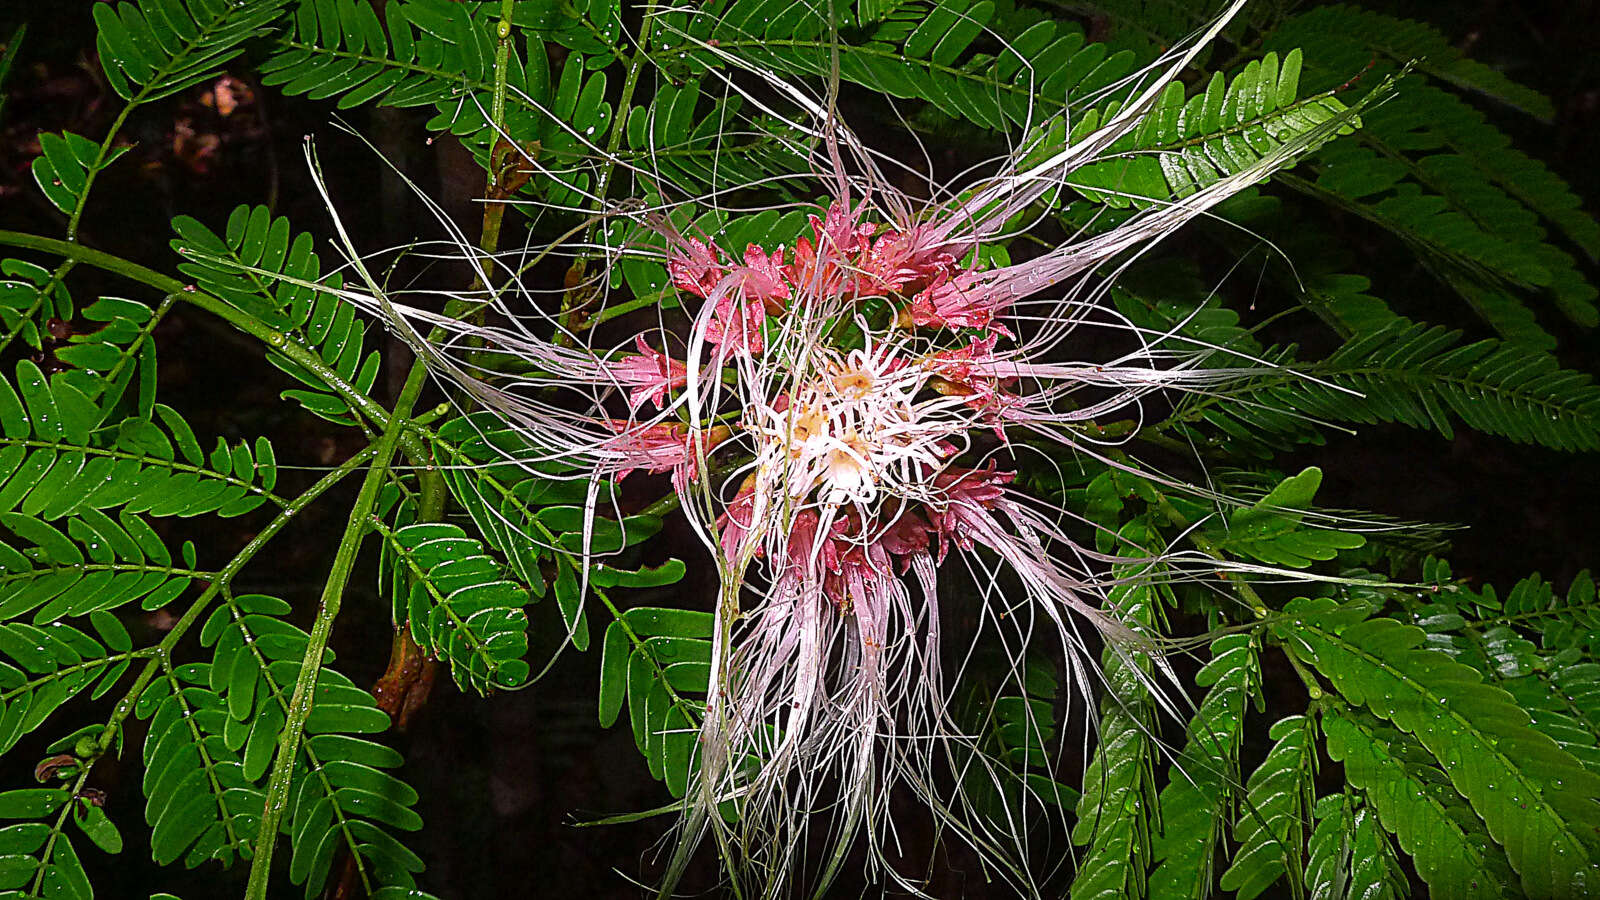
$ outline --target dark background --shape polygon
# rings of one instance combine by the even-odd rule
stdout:
[[[649,808],[666,801],[622,727],[601,731],[594,718],[597,653],[569,654],[536,689],[483,700],[442,682],[399,744],[410,760],[401,774],[419,790],[426,828],[408,842],[428,863],[424,886],[447,900],[490,897],[635,897],[627,878],[651,877],[665,820],[598,829],[573,828],[574,817]],[[424,212],[381,172],[369,150],[328,124],[331,105],[284,97],[244,81],[227,116],[205,85],[135,113],[125,133],[138,147],[100,179],[80,236],[88,244],[172,272],[168,219],[186,213],[219,229],[235,204],[268,202],[300,228],[325,233],[328,221],[301,162],[301,136],[314,134],[333,189],[358,246],[384,246],[432,233]],[[1535,570],[1563,586],[1580,569],[1600,561],[1594,536],[1600,489],[1596,458],[1522,446],[1459,429],[1454,439],[1398,427],[1369,427],[1292,460],[1324,467],[1322,502],[1416,519],[1461,523],[1450,558],[1457,573],[1504,587]],[[1432,21],[1464,49],[1553,98],[1558,114],[1551,125],[1480,103],[1522,148],[1566,178],[1594,213],[1600,185],[1595,163],[1600,147],[1600,12],[1593,3],[1369,2],[1367,8]],[[0,40],[22,19],[33,23],[0,124],[0,227],[58,236],[64,220],[38,195],[27,169],[41,130],[100,135],[120,107],[99,76],[88,3],[28,1],[0,9]],[[260,360],[259,348],[218,322],[181,307],[158,331],[162,400],[184,412],[200,435],[271,436],[281,463],[308,469],[284,474],[286,492],[315,476],[310,469],[343,460],[359,441],[277,399],[288,380]],[[114,864],[93,850],[85,854],[103,898],[143,897],[160,888],[190,899],[238,894],[208,866],[195,873],[154,869],[140,840],[143,805],[135,769],[106,760],[94,775],[131,845]],[[483,173],[450,140],[428,143],[422,111],[362,111],[343,115],[465,222],[474,222]],[[309,619],[349,498],[330,494],[253,565],[236,587],[286,597]],[[333,639],[342,670],[368,684],[383,668],[389,645],[388,614],[369,577],[355,581]],[[250,517],[205,526],[201,565],[220,565],[260,522]],[[1418,291],[1440,290],[1405,255],[1377,249],[1373,276]],[[1593,334],[1570,328],[1559,333],[1567,366],[1600,372]],[[146,294],[80,267],[70,282],[81,305],[102,294]],[[36,735],[11,754],[3,785],[23,787],[44,740]],[[994,896],[968,862],[952,859],[948,896]],[[536,660],[555,649],[538,643],[555,611],[533,607]],[[856,896],[861,887],[841,884],[834,896]],[[143,624],[153,634],[163,626],[158,613]],[[403,373],[406,360],[394,353],[390,370]],[[691,574],[685,594],[705,585]],[[180,522],[172,537],[195,536]]]

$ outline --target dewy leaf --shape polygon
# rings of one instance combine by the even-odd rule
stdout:
[[[1331,682],[1339,694],[1410,733],[1440,762],[1454,787],[1470,801],[1521,876],[1524,890],[1533,897],[1576,898],[1600,889],[1590,857],[1600,832],[1600,779],[1549,738],[1529,725],[1529,717],[1504,690],[1484,684],[1476,671],[1424,646],[1424,631],[1386,618],[1366,619],[1367,608],[1323,598],[1293,600],[1271,628]]]
[[[75,808],[73,815],[74,821],[83,832],[101,849],[107,853],[114,854],[121,853],[123,846],[123,839],[115,824],[108,818],[102,807],[97,804],[89,803],[85,812],[82,808]]]
[[[1244,734],[1244,713],[1252,695],[1259,690],[1261,676],[1254,638],[1246,634],[1227,634],[1211,644],[1212,658],[1196,677],[1197,683],[1210,688],[1187,729],[1188,739],[1159,795],[1160,825],[1151,849],[1156,865],[1150,877],[1150,896],[1203,898],[1210,895],[1214,860],[1232,804],[1232,785],[1238,781],[1238,754]]]
[[[517,687],[527,676],[530,668],[523,657],[527,649],[527,617],[522,607],[528,600],[528,588],[502,577],[501,566],[484,553],[483,545],[452,524],[426,523],[406,526],[384,534],[399,565],[403,566],[410,581],[406,610],[413,636],[425,651],[450,662],[452,675],[459,684],[485,693],[492,689]]]
[[[1324,359],[1270,371],[1232,388],[1216,405],[1203,408],[1204,418],[1238,444],[1280,446],[1321,438],[1309,420],[1362,423],[1391,422],[1437,431],[1448,439],[1454,435],[1453,416],[1474,430],[1569,451],[1600,450],[1600,390],[1587,372],[1563,368],[1554,357],[1514,343],[1489,339],[1463,344],[1458,331],[1398,319],[1360,333]]]
[[[1069,891],[1070,900],[1142,894],[1144,861],[1149,858],[1149,812],[1153,798],[1150,727],[1154,704],[1144,678],[1150,664],[1147,659],[1107,649],[1104,654],[1106,693],[1100,709],[1099,741],[1084,777],[1083,790],[1077,806],[1078,820],[1071,835],[1074,844],[1086,845]],[[1156,590],[1144,583],[1128,583],[1115,588],[1108,599],[1123,621],[1147,629],[1155,617]]]
[[[1344,793],[1322,798],[1315,806],[1316,827],[1308,842],[1308,857],[1304,881],[1311,900],[1398,900],[1406,895],[1406,875],[1401,869],[1384,834],[1370,808],[1361,803],[1359,797]]]
[[[1321,483],[1321,470],[1310,466],[1298,474],[1284,480],[1253,506],[1227,515],[1225,529],[1207,533],[1217,550],[1248,555],[1270,565],[1304,568],[1314,561],[1333,559],[1340,550],[1361,547],[1366,541],[1361,535],[1304,525],[1304,510],[1308,510]]]
[[[1312,740],[1313,725],[1306,717],[1296,715],[1277,721],[1268,732],[1276,742],[1265,759],[1251,774],[1234,823],[1233,835],[1239,845],[1218,884],[1223,890],[1236,891],[1239,900],[1252,900],[1288,873],[1298,873],[1302,866],[1301,845],[1306,821],[1308,817],[1315,756]]]
[[[1186,100],[1182,82],[1171,83],[1146,115],[1141,126],[1111,145],[1105,158],[1069,173],[1066,182],[1086,197],[1113,207],[1148,207],[1172,197],[1186,197],[1225,178],[1251,169],[1272,153],[1300,144],[1297,152],[1308,153],[1338,135],[1351,133],[1361,122],[1332,92],[1297,99],[1301,54],[1297,49],[1285,55],[1281,67],[1276,52],[1250,63],[1228,84],[1220,71],[1213,75],[1205,90]],[[1073,123],[1073,136],[1088,133],[1117,110],[1114,104],[1093,110]]]
[[[143,0],[139,3],[94,3],[93,10],[98,30],[99,58],[108,83],[122,98],[135,102],[150,102],[216,76],[223,64],[243,53],[245,42],[264,33],[283,12],[287,0],[254,0],[244,3],[209,0]]]
[[[63,789],[36,788],[15,790],[0,793],[0,819],[39,819],[57,812],[69,799],[70,793]]]
[[[1515,885],[1496,882],[1494,862],[1507,866],[1502,853],[1492,846],[1479,845],[1469,823],[1453,816],[1446,795],[1453,793],[1447,784],[1433,783],[1428,774],[1444,777],[1437,769],[1402,755],[1406,739],[1396,731],[1386,736],[1381,725],[1354,711],[1330,706],[1323,715],[1322,724],[1330,757],[1344,765],[1345,777],[1352,786],[1362,789],[1386,829],[1395,833],[1402,847],[1411,855],[1419,874],[1435,896],[1471,900],[1504,897]],[[1508,867],[1503,876],[1515,879]]]
[[[636,741],[654,776],[665,780],[673,796],[683,796],[694,764],[693,735],[701,716],[702,700],[709,686],[711,641],[715,617],[703,611],[641,607],[627,610],[607,627],[603,640],[600,677],[599,718],[605,728],[614,724],[626,702]]]
[[[60,134],[44,133],[39,136],[42,153],[32,161],[31,170],[37,184],[48,200],[62,212],[71,215],[77,211],[89,183],[89,175],[108,166],[130,148],[132,144],[111,148],[102,159],[99,144],[76,134],[67,132]]]

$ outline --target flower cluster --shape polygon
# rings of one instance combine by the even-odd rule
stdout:
[[[872,198],[840,195],[791,243],[727,252],[707,240],[672,233],[666,270],[694,313],[680,355],[659,350],[642,335],[605,367],[637,416],[597,447],[600,472],[668,471],[718,563],[724,588],[717,609],[731,626],[719,636],[700,740],[698,809],[709,811],[730,798],[739,804],[742,840],[719,841],[758,856],[769,873],[789,868],[764,848],[793,842],[806,823],[796,809],[841,808],[842,841],[862,831],[875,843],[885,832],[889,786],[906,783],[927,792],[937,742],[963,740],[948,713],[941,667],[940,571],[953,553],[975,568],[994,558],[1013,571],[1028,606],[1076,653],[1083,649],[1074,621],[1089,621],[1115,640],[1133,635],[1103,611],[1103,572],[1110,559],[1073,542],[1066,531],[1071,512],[1041,504],[1015,486],[1013,441],[1026,437],[1085,449],[1082,424],[1136,404],[1149,390],[1206,388],[1229,376],[1180,362],[1158,367],[1159,354],[1138,340],[1127,358],[1088,364],[1061,361],[1071,329],[1038,337],[1028,321],[1091,322],[1098,306],[1068,297],[1036,302],[1026,318],[1016,309],[1045,287],[1104,261],[1127,235],[1118,233],[1100,254],[1080,246],[1015,264],[985,267],[974,237],[915,222],[878,221]],[[727,827],[708,814],[700,826]]]
[[[1165,335],[1142,332],[1099,301],[1117,265],[1327,136],[1314,131],[1265,154],[1257,164],[1186,196],[1015,263],[995,249],[1009,224],[1134,128],[1164,88],[1227,18],[1125,86],[1127,100],[1093,130],[1056,149],[1029,142],[987,178],[931,205],[900,193],[835,114],[767,73],[758,73],[813,116],[829,199],[800,234],[775,234],[739,249],[650,213],[638,219],[666,242],[665,272],[689,313],[686,322],[653,324],[612,349],[576,345],[569,334],[541,338],[512,308],[500,309],[510,326],[464,324],[401,306],[382,295],[351,298],[383,314],[455,385],[521,431],[538,460],[561,460],[596,484],[638,472],[667,473],[720,578],[710,675],[681,840],[663,890],[672,886],[689,851],[711,831],[732,869],[755,873],[763,896],[779,893],[797,863],[812,810],[830,810],[833,847],[817,876],[826,882],[858,835],[881,863],[890,789],[900,784],[923,796],[953,833],[992,854],[1000,847],[936,775],[953,745],[977,752],[949,714],[939,580],[953,557],[981,575],[979,627],[1009,629],[1011,653],[1037,625],[1070,655],[1085,655],[1079,624],[1087,622],[1114,645],[1149,647],[1104,609],[1109,558],[1071,539],[1083,519],[1019,490],[1013,460],[1024,443],[1083,454],[1115,468],[1128,464],[1100,451],[1092,423],[1108,415],[1133,416],[1151,391],[1215,391],[1242,373],[1200,366],[1201,354],[1164,348]],[[483,376],[445,347],[423,342],[413,320],[472,338],[474,353],[513,356],[523,376]],[[1090,325],[1116,329],[1130,348],[1118,358],[1077,361],[1074,335]],[[1008,570],[1009,595],[998,596],[998,566]],[[1072,664],[1081,682],[1094,668]],[[978,639],[964,632],[961,652]]]

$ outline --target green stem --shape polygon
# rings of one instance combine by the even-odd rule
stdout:
[[[46,863],[52,858],[56,839],[64,832],[66,820],[73,808],[77,797],[84,788],[92,766],[84,765],[69,794],[69,798],[59,813],[44,846],[40,852],[40,860]],[[45,896],[41,890],[48,865],[41,864],[32,881],[32,886],[27,894],[20,896],[37,897]]]
[[[497,128],[503,125],[507,93],[507,77],[514,10],[514,0],[501,0],[500,20],[497,26],[497,47],[494,74],[495,78],[491,112],[491,120]],[[490,178],[495,177],[491,171]]]
[[[93,163],[87,167],[84,187],[78,196],[77,202],[69,218],[66,230],[68,240],[75,240],[83,212],[87,205],[87,198],[102,167],[114,140],[132,111],[141,102],[137,99],[125,105],[111,125],[100,145]]]
[[[1287,642],[1275,641],[1275,645],[1285,654],[1297,676],[1301,679],[1311,700],[1316,701],[1324,697],[1324,691],[1295,648]],[[1258,620],[1265,619],[1270,613],[1269,607],[1243,575],[1224,575],[1226,581],[1249,608]],[[1203,553],[1220,561],[1225,556],[1213,542],[1198,533],[1190,533],[1189,540]],[[1172,524],[1182,528],[1188,528],[1188,520],[1162,495],[1157,505]]]
[[[621,143],[631,111],[631,102],[648,56],[655,23],[655,12],[650,8],[646,8],[641,36],[635,53],[628,57],[628,70],[616,107],[617,112],[613,119],[604,157],[600,165],[600,173],[597,178],[595,195],[603,200],[607,196],[615,166],[616,153]]]
[[[1260,596],[1242,575],[1225,577],[1227,582],[1245,602],[1257,619],[1265,618],[1269,613],[1269,608]],[[1157,506],[1170,523],[1181,529],[1188,529],[1191,523],[1170,502],[1164,495],[1158,494]],[[1212,541],[1196,531],[1189,534],[1188,539],[1196,548],[1206,555],[1218,560],[1224,559],[1224,555]]]
[[[598,228],[605,215],[604,201],[610,189],[615,169],[616,155],[630,116],[632,99],[645,65],[655,23],[654,10],[646,8],[641,36],[635,54],[625,55],[628,68],[616,107],[617,114],[613,117],[604,155],[598,167],[595,195],[600,200],[601,208],[594,219],[589,223],[591,244],[593,240],[594,229]],[[561,328],[557,331],[555,342],[560,345],[569,345],[574,331],[572,317],[573,290],[564,292],[558,318]],[[573,264],[577,267],[583,266],[585,258],[581,257]],[[616,48],[621,56],[621,48]]]
[[[616,304],[610,305],[592,317],[588,318],[580,325],[574,326],[573,331],[578,332],[590,330],[609,320],[641,308],[654,307],[664,298],[666,292],[662,291]]]
[[[389,419],[391,426],[373,447],[373,457],[335,554],[335,558],[321,596],[318,612],[310,633],[269,780],[245,897],[249,900],[265,900],[272,859],[307,718],[311,710],[317,680],[333,624],[341,606],[344,589],[351,575],[361,542],[371,524],[369,520],[393,458],[408,430],[403,426],[426,382],[426,367],[420,358],[413,366]]]
[[[364,463],[373,455],[375,448],[369,445],[299,495],[267,525],[219,571],[209,587],[195,600],[156,647],[138,654],[151,656],[132,685],[118,702],[96,742],[102,754],[112,746],[123,723],[135,710],[138,700],[177,644],[219,593],[227,589],[232,580],[253,557],[306,506]],[[86,760],[71,792],[75,796],[81,791],[99,756]],[[44,851],[47,859],[55,836],[60,830],[71,807],[70,799]]]
[[[1324,691],[1309,668],[1299,657],[1296,651],[1286,642],[1273,642],[1283,651],[1291,666],[1306,688],[1308,696],[1313,703],[1322,700],[1324,696]]]
[[[505,118],[505,109],[508,91],[507,77],[513,31],[512,22],[514,10],[514,0],[502,0],[500,21],[497,26],[497,41],[490,120],[494,127],[495,138],[490,150],[488,176],[490,198],[485,205],[480,242],[487,255],[482,262],[482,278],[485,288],[489,287],[491,279],[491,261],[488,257],[497,247],[506,204],[493,198],[506,196],[500,191],[498,166],[493,143],[498,143]]]
[[[248,614],[237,605],[235,598],[226,595],[223,600],[233,617],[236,627],[244,634],[246,646],[262,676],[264,689],[275,700],[280,711],[286,716],[291,708],[291,698],[285,698],[283,686],[272,672],[272,661],[262,653],[257,637],[247,623]],[[315,777],[325,797],[332,798],[336,789],[330,782],[323,761],[308,742],[303,749],[310,777]],[[334,827],[340,831],[351,853],[359,851],[349,828],[349,818],[339,802],[330,803],[334,819]],[[372,893],[369,875],[365,868],[357,867],[365,896]]]

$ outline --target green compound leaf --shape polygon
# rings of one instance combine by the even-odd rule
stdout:
[[[19,336],[34,350],[43,350],[41,331],[51,317],[69,318],[73,316],[74,304],[70,294],[60,277],[59,271],[54,273],[33,263],[15,259],[2,259],[0,265],[0,300],[0,346],[6,346]]]
[[[893,97],[924,100],[947,115],[1003,131],[1013,124],[1030,126],[1061,111],[1070,99],[1076,106],[1117,82],[1133,69],[1134,53],[1087,42],[1080,25],[1041,21],[1013,39],[1010,47],[997,54],[975,52],[997,8],[990,0],[947,0],[864,5],[859,20],[848,5],[819,9],[773,0],[720,0],[705,14],[670,21],[684,36],[668,44],[681,50],[692,68],[720,65],[719,57],[697,42],[714,42],[717,49],[779,73],[804,76],[827,75],[837,55],[839,77]]]
[[[284,93],[322,99],[338,96],[340,109],[375,101],[387,106],[456,105],[470,94],[487,98],[494,86],[493,47],[501,10],[486,4],[467,5],[435,0],[403,0],[382,4],[382,17],[367,0],[337,6],[306,3],[297,8],[291,31],[279,38],[279,49],[262,66],[265,84],[281,85]],[[619,9],[614,0],[582,0],[578,5],[524,4],[514,10],[513,23],[520,35],[538,36],[527,44],[527,53],[513,52],[507,74],[511,103],[539,102],[541,90],[549,85],[541,39],[552,38],[569,49],[587,54],[609,54],[620,31]],[[606,55],[596,58],[596,69],[610,61]]]
[[[1238,847],[1218,883],[1223,890],[1235,891],[1240,900],[1251,900],[1288,874],[1303,870],[1302,849],[1305,827],[1311,811],[1311,793],[1315,762],[1312,721],[1303,716],[1292,716],[1274,723],[1268,735],[1276,742],[1261,765],[1252,772],[1232,830]]]
[[[1273,626],[1274,633],[1292,645],[1352,704],[1362,705],[1413,736],[1440,762],[1455,788],[1470,801],[1521,876],[1524,890],[1534,896],[1580,897],[1592,888],[1591,848],[1600,832],[1600,779],[1529,723],[1529,716],[1505,691],[1484,684],[1476,671],[1424,646],[1424,631],[1389,619],[1367,619],[1364,606],[1342,606],[1329,599],[1300,599],[1285,607],[1286,617]]]
[[[1478,431],[1561,450],[1576,451],[1600,449],[1600,389],[1586,373],[1561,368],[1556,359],[1514,343],[1490,340],[1461,344],[1460,332],[1401,321],[1356,337],[1319,362],[1294,365],[1294,371],[1269,372],[1228,391],[1225,400],[1205,410],[1204,421],[1226,433],[1248,436],[1242,440],[1277,446],[1321,438],[1308,419],[1355,423],[1394,422],[1453,436],[1455,419]]]
[[[1271,565],[1305,568],[1315,561],[1333,559],[1339,551],[1363,546],[1366,540],[1360,535],[1303,525],[1304,511],[1310,507],[1321,481],[1321,469],[1310,467],[1282,482],[1253,506],[1228,514],[1226,521],[1226,530],[1207,533],[1215,548],[1220,551],[1248,556]]]
[[[584,511],[590,491],[589,479],[569,468],[542,461],[524,464],[517,460],[536,455],[513,429],[489,414],[477,413],[451,420],[439,429],[434,444],[436,460],[450,460],[443,474],[452,494],[474,521],[488,545],[502,554],[516,576],[538,596],[552,591],[575,648],[583,651],[590,645],[587,612],[581,603],[581,574],[587,567],[590,590],[601,590],[616,586],[645,587],[675,583],[685,572],[681,562],[672,560],[653,568],[629,565],[633,547],[661,529],[659,517],[639,515],[613,520],[600,516],[591,519]],[[601,509],[615,488],[607,481],[594,485]],[[590,556],[583,557],[586,529]]]
[[[1600,251],[1600,223],[1586,213],[1569,187],[1544,166],[1511,147],[1511,140],[1463,99],[1435,85],[1413,82],[1364,116],[1364,128],[1356,138],[1334,143],[1317,155],[1315,181],[1288,177],[1284,183],[1391,231],[1426,258],[1431,270],[1504,338],[1542,352],[1555,348],[1555,337],[1541,326],[1524,301],[1529,294],[1547,297],[1569,320],[1588,327],[1600,321],[1595,288],[1569,252],[1549,240],[1546,229],[1551,224],[1592,261]],[[1268,46],[1313,48],[1302,80],[1319,87],[1339,86],[1360,70],[1369,79],[1382,79],[1405,63],[1450,83],[1467,85],[1431,65],[1435,59],[1461,57],[1430,29],[1341,6],[1292,17],[1268,39]],[[1393,25],[1395,33],[1421,29],[1433,50],[1413,56],[1396,55],[1375,32]],[[1493,70],[1460,60],[1486,74]]]
[[[65,372],[47,380],[32,361],[18,363],[15,388],[0,380],[0,510],[49,521],[113,507],[154,516],[241,515],[273,497],[268,486],[276,482],[276,457],[265,440],[233,447],[221,443],[209,459],[202,456],[192,429],[175,411],[156,403],[152,407],[155,420],[130,416],[111,428],[102,427],[105,410],[95,405]]]
[[[724,98],[703,95],[698,80],[679,87],[664,84],[654,92],[648,105],[633,106],[627,115],[624,149],[618,155],[624,162],[642,167],[634,176],[650,192],[679,193],[742,185],[803,170],[805,137],[764,116],[752,119],[743,114],[744,100],[737,95]],[[629,246],[654,243],[659,237],[637,223],[628,223],[623,241]],[[638,260],[623,265],[638,266]],[[649,291],[636,289],[641,296]]]
[[[1594,595],[1594,582],[1587,572],[1580,572],[1563,597],[1537,575],[1518,581],[1502,602],[1491,585],[1475,591],[1463,585],[1447,584],[1449,573],[1440,561],[1432,560],[1428,575],[1440,589],[1432,595],[1432,602],[1411,608],[1414,622],[1428,634],[1428,644],[1482,673],[1487,680],[1505,689],[1532,717],[1531,724],[1592,771],[1600,771],[1600,664],[1595,663],[1596,627],[1585,623],[1600,614]]]
[[[636,745],[647,761],[653,777],[663,780],[675,798],[684,796],[695,762],[695,741],[710,677],[711,639],[715,623],[712,614],[698,611],[640,607],[626,611],[607,627],[602,646],[599,709],[601,726],[612,726],[626,703]]]
[[[1481,823],[1451,787],[1448,780],[1418,743],[1367,715],[1346,708],[1331,707],[1324,713],[1322,724],[1330,757],[1344,766],[1345,777],[1353,787],[1360,788],[1386,829],[1394,834],[1435,896],[1469,899],[1513,896],[1517,882],[1503,851],[1490,841]],[[1318,869],[1318,839],[1313,837],[1311,869]]]
[[[92,688],[95,698],[110,690],[138,654],[130,651],[110,652],[98,639],[79,629],[59,622],[41,627],[20,622],[0,623],[0,752],[9,751],[24,736],[40,727],[58,708],[83,691]]]
[[[1171,197],[1184,197],[1258,164],[1263,157],[1291,145],[1304,154],[1339,135],[1352,133],[1361,123],[1331,92],[1299,99],[1300,51],[1288,52],[1280,65],[1276,52],[1249,64],[1230,82],[1219,72],[1213,75],[1205,90],[1186,100],[1184,84],[1171,82],[1137,128],[1110,146],[1107,152],[1117,156],[1074,170],[1065,180],[1083,195],[1113,207],[1148,206]],[[1074,138],[1088,133],[1116,112],[1113,106],[1092,111],[1072,124]],[[1335,128],[1320,127],[1337,120]]]
[[[502,577],[502,567],[484,552],[483,545],[456,526],[442,523],[413,524],[385,534],[398,566],[403,566],[411,582],[404,611],[397,610],[397,621],[408,621],[417,644],[436,658],[448,661],[457,684],[485,693],[494,688],[515,688],[527,678],[527,618],[522,607],[530,599],[527,587]]]
[[[35,625],[112,609],[139,600],[146,610],[162,606],[179,596],[196,576],[190,549],[178,564],[145,517],[239,516],[267,502],[284,504],[270,489],[276,483],[277,467],[271,445],[264,440],[231,446],[221,441],[207,458],[189,425],[173,409],[151,402],[148,418],[129,416],[112,428],[102,424],[109,406],[97,406],[77,384],[95,391],[96,385],[62,371],[47,380],[35,363],[18,363],[15,388],[0,380],[0,620],[31,614]],[[102,315],[115,320],[122,314],[101,308]]]
[[[1539,649],[1561,664],[1585,656],[1593,658],[1600,643],[1600,601],[1593,576],[1588,570],[1579,571],[1563,595],[1537,574],[1519,581],[1502,599],[1490,584],[1476,590],[1451,582],[1450,566],[1442,560],[1430,557],[1423,566],[1424,581],[1438,587],[1434,599],[1454,617],[1434,623],[1420,622],[1429,632],[1467,630],[1486,633],[1493,629],[1509,628],[1537,644]],[[1525,673],[1532,665],[1500,673],[1511,678]],[[1466,658],[1467,663],[1488,670],[1488,663]],[[1426,608],[1418,611],[1419,616],[1427,612]]]
[[[178,266],[197,286],[249,314],[320,357],[347,384],[360,394],[371,394],[381,368],[380,353],[364,349],[365,323],[356,317],[354,307],[334,294],[344,285],[340,274],[322,275],[312,236],[307,232],[294,233],[286,217],[273,217],[266,206],[241,205],[233,210],[222,237],[188,216],[178,216],[171,224],[177,236],[170,244],[185,261]],[[318,416],[338,424],[355,425],[357,421],[346,400],[329,391],[324,380],[282,354],[269,350],[267,360],[312,390],[290,390],[282,394]]]
[[[1107,692],[1101,703],[1098,745],[1083,778],[1083,792],[1077,806],[1078,820],[1071,833],[1073,843],[1085,847],[1068,895],[1072,900],[1144,895],[1145,865],[1151,854],[1150,812],[1156,797],[1153,783],[1151,726],[1154,705],[1146,683],[1150,662],[1142,656],[1107,649],[1103,662]],[[1107,600],[1121,622],[1148,629],[1155,615],[1156,591],[1142,581],[1115,587]]]
[[[82,310],[82,318],[100,325],[96,330],[70,335],[68,345],[56,348],[55,359],[74,367],[64,374],[62,379],[98,404],[102,421],[116,408],[131,388],[134,392],[134,416],[149,420],[154,414],[157,365],[153,332],[175,300],[171,298],[156,310],[135,301],[113,297],[102,297]]]
[[[980,736],[976,752],[982,756],[967,766],[962,789],[969,803],[998,827],[1013,816],[1034,814],[1037,809],[1075,807],[1081,798],[1079,789],[1057,780],[1052,761],[1059,730],[1055,706],[1063,691],[1052,663],[1042,658],[1029,658],[1020,672],[1010,672],[1009,663],[992,662],[1008,675],[998,694],[980,683],[972,692],[975,709],[965,717]]]
[[[282,13],[288,0],[254,0],[244,3],[215,0],[143,0],[139,3],[95,3],[93,9],[98,30],[97,49],[108,83],[124,99],[136,103],[157,100],[218,75],[225,63],[243,53],[246,42],[263,34]]]
[[[1407,895],[1406,877],[1372,811],[1358,800],[1344,794],[1338,794],[1318,800],[1314,812],[1317,822],[1308,844],[1308,857],[1304,880],[1310,900],[1400,900]]]
[[[0,794],[0,819],[54,819],[48,822],[25,822],[0,828],[0,842],[6,853],[0,856],[0,889],[7,898],[69,898],[73,900],[92,900],[93,890],[76,850],[65,828],[69,813],[77,812],[81,801],[73,801],[69,791],[61,789],[22,789]]]
[[[427,127],[459,137],[486,169],[511,172],[516,189],[559,205],[584,205],[597,177],[589,168],[600,155],[593,144],[611,127],[614,110],[606,69],[624,50],[618,0],[580,0],[576,3],[516,5],[505,74],[505,130],[518,144],[508,156],[495,150],[499,134],[487,119],[497,96],[493,69],[501,10],[492,4],[461,4],[435,0],[402,0],[381,4],[382,16],[368,0],[343,4],[304,3],[298,8],[291,30],[279,38],[279,49],[262,65],[263,81],[317,99],[337,97],[340,108],[374,102],[395,107],[432,106],[437,112]],[[749,135],[729,136],[741,105],[736,99],[700,98],[696,87],[658,83],[649,105],[627,110],[629,142],[615,156],[644,179],[692,192],[744,184],[765,174],[791,174],[800,164],[789,129],[761,117]],[[633,142],[642,129],[659,131],[647,147]],[[677,19],[684,14],[662,12],[657,19]]]
[[[1541,119],[1550,119],[1555,112],[1549,98],[1506,77],[1500,70],[1468,58],[1438,29],[1417,21],[1392,17],[1345,4],[1314,8],[1292,18],[1276,31],[1275,41],[1291,46],[1314,46],[1355,65],[1347,69],[1354,73],[1370,61],[1374,51],[1396,64],[1414,63],[1418,70],[1460,88],[1484,94]]]
[[[204,686],[205,665],[190,665],[152,683],[140,697],[138,714],[151,720],[143,752],[146,823],[151,827],[152,860],[163,866],[183,858],[191,866],[213,858],[228,867],[237,858],[249,858],[265,794],[245,776],[236,750],[230,750],[220,736],[228,719],[223,698]]]
[[[1149,881],[1149,896],[1203,898],[1210,895],[1214,881],[1213,866],[1232,807],[1239,769],[1238,755],[1244,735],[1244,716],[1249,699],[1260,691],[1261,676],[1254,637],[1234,633],[1216,639],[1211,646],[1211,659],[1196,677],[1197,684],[1210,687],[1200,707],[1187,726],[1188,740],[1171,769],[1171,780],[1159,793],[1160,826],[1151,849],[1156,864]]]
[[[282,600],[262,594],[227,598],[201,629],[201,644],[214,648],[212,662],[178,667],[173,677],[155,681],[140,699],[139,715],[153,716],[151,738],[146,742],[147,772],[166,772],[155,782],[147,775],[148,816],[157,831],[151,845],[158,864],[182,858],[191,867],[211,858],[230,866],[235,858],[249,859],[265,798],[264,784],[272,763],[308,641],[307,633],[279,618],[291,610]],[[326,665],[320,671],[300,755],[295,764],[283,826],[292,841],[290,881],[304,885],[307,899],[322,893],[338,849],[349,850],[369,883],[411,890],[422,862],[389,832],[420,829],[415,790],[384,770],[398,767],[404,759],[393,749],[360,736],[386,731],[390,721],[368,693]],[[187,785],[184,803],[167,803],[169,785]],[[157,723],[173,732],[156,734]]]

